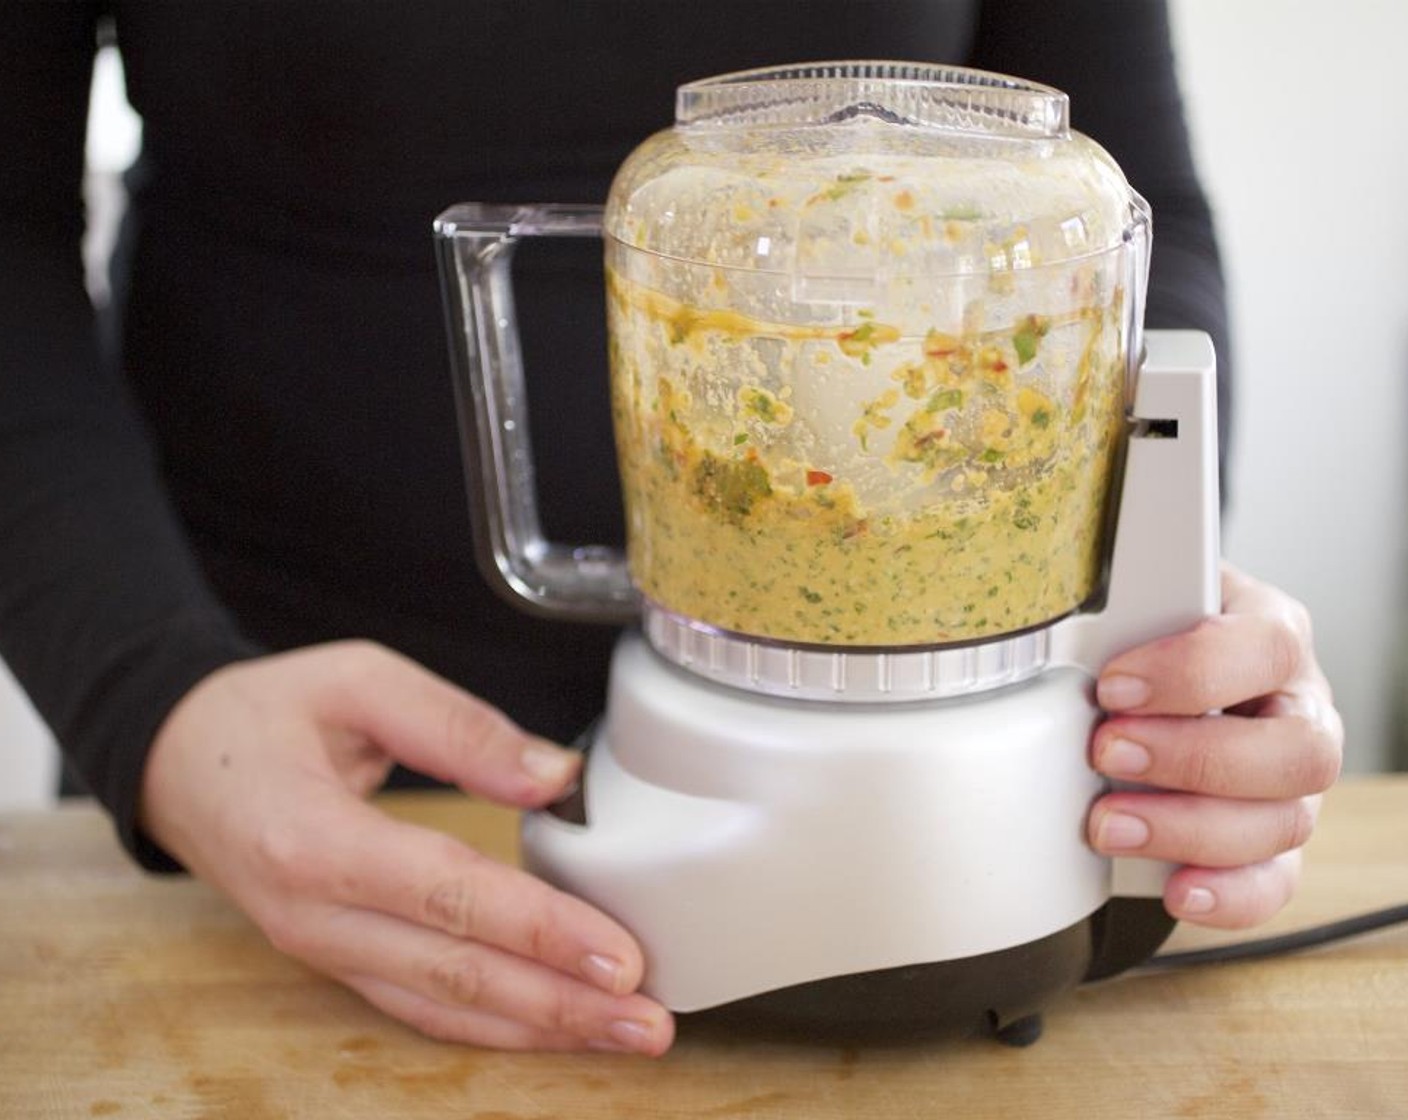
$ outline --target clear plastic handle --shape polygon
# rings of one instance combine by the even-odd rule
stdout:
[[[511,602],[541,616],[621,623],[635,619],[640,605],[621,550],[606,546],[561,544],[544,540],[539,519],[522,356],[513,299],[511,264],[517,241],[526,236],[600,237],[602,207],[586,205],[516,205],[465,203],[446,210],[435,220],[434,227],[476,555],[480,569],[493,588]]]
[[[1129,223],[1124,233],[1124,240],[1127,246],[1127,284],[1130,294],[1126,314],[1127,345],[1126,394],[1126,406],[1132,410],[1135,402],[1140,365],[1144,357],[1144,309],[1146,305],[1151,256],[1152,232],[1152,209],[1146,199],[1131,188],[1130,197]]]

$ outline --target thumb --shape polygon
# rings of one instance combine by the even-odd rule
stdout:
[[[334,647],[339,664],[322,689],[320,715],[326,723],[363,734],[395,760],[416,771],[495,800],[524,807],[536,807],[556,799],[571,785],[580,771],[580,755],[523,730],[501,711],[395,652],[370,642],[347,642]]]

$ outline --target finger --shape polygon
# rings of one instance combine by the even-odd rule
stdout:
[[[1244,929],[1258,925],[1278,913],[1293,896],[1301,875],[1302,853],[1297,849],[1277,855],[1269,860],[1239,868],[1219,869],[1184,867],[1174,872],[1165,888],[1165,906],[1174,917],[1201,925],[1230,929]]]
[[[552,1036],[570,1036],[615,1048],[651,1054],[663,1053],[674,1037],[671,1015],[657,1003],[641,995],[612,996],[576,979],[492,947],[465,941],[371,911],[323,908],[326,915],[309,923],[313,931],[304,947],[304,959],[333,974],[375,977],[448,1008],[471,1011],[525,1025]]]
[[[1282,689],[1226,709],[1233,714],[1256,717],[1299,716],[1322,724],[1342,743],[1343,729],[1341,718],[1334,706],[1331,689],[1324,675],[1316,665],[1310,672],[1302,675]]]
[[[599,910],[521,871],[491,859],[444,834],[388,818],[371,805],[346,797],[330,810],[311,805],[300,818],[260,837],[261,880],[273,883],[284,897],[313,898],[378,911],[464,939],[483,942],[583,979],[608,992],[622,995],[638,987],[644,966],[640,948],[626,930]],[[279,913],[270,913],[267,921],[281,922]]]
[[[353,642],[339,646],[338,671],[329,677],[323,692],[323,717],[336,725],[364,733],[402,764],[438,779],[513,805],[536,807],[554,800],[579,776],[581,755],[523,731],[500,711],[405,658],[371,643]]]
[[[1093,808],[1086,828],[1089,841],[1096,850],[1108,855],[1131,855],[1205,867],[1230,868],[1260,862],[1303,845],[1312,833],[1320,799],[1305,798],[1282,801],[1252,801],[1178,793],[1119,791],[1102,797]]]
[[[1288,705],[1283,710],[1289,714],[1253,718],[1231,715],[1196,717],[1112,717],[1099,727],[1093,740],[1092,763],[1096,770],[1114,779],[1133,780],[1166,789],[1234,798],[1284,800],[1324,791],[1338,778],[1342,754],[1338,722],[1331,724],[1323,714],[1301,715]]]
[[[1144,714],[1193,715],[1229,707],[1285,688],[1313,670],[1309,616],[1301,605],[1278,589],[1248,578],[1229,566],[1224,569],[1224,613],[1204,620],[1187,631],[1151,642],[1114,657],[1103,669],[1097,687],[1097,699],[1105,710]]]
[[[377,1008],[428,1036],[442,1041],[468,1044],[503,1050],[564,1051],[588,1049],[588,1041],[572,1035],[556,1035],[527,1025],[480,1012],[440,1005],[425,997],[374,977],[344,975],[337,978]]]

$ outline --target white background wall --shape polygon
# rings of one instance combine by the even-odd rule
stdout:
[[[1285,587],[1312,607],[1320,652],[1346,719],[1350,769],[1378,769],[1386,754],[1394,645],[1408,613],[1405,516],[1408,512],[1408,391],[1408,124],[1401,109],[1402,45],[1408,41],[1408,7],[1399,0],[1339,0],[1332,5],[1289,0],[1171,0],[1182,75],[1202,172],[1217,213],[1229,275],[1235,328],[1238,397],[1227,555],[1244,567]],[[0,673],[0,806],[37,801],[51,785],[53,766],[42,731],[6,676]],[[136,125],[121,115],[121,82],[108,59],[100,70],[90,156],[101,170],[121,167],[135,147]]]
[[[1201,171],[1216,210],[1230,280],[1237,369],[1231,512],[1224,552],[1237,563],[1293,592],[1313,610],[1320,654],[1346,722],[1348,768],[1377,769],[1385,760],[1394,677],[1389,663],[1408,614],[1404,522],[1408,517],[1408,392],[1408,120],[1403,119],[1403,44],[1408,38],[1408,7],[1399,0],[1339,0],[1329,5],[1298,0],[1173,0],[1175,34]]]

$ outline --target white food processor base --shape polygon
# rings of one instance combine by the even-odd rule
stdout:
[[[966,697],[893,703],[798,700],[746,691],[666,662],[637,632],[624,636],[615,655],[606,715],[589,751],[578,804],[525,816],[523,849],[529,869],[616,917],[639,938],[648,957],[644,990],[675,1011],[689,1012],[819,988],[824,999],[792,1001],[803,1017],[834,1002],[839,981],[890,976],[908,984],[916,968],[940,969],[914,1013],[945,1026],[1022,1023],[1058,991],[1142,961],[1173,927],[1158,901],[1166,868],[1097,856],[1084,841],[1089,806],[1109,785],[1088,767],[1088,743],[1100,715],[1093,698],[1094,673],[1117,650],[1186,626],[1217,609],[1217,496],[1212,355],[1206,337],[1192,332],[1150,332],[1134,415],[1159,423],[1136,428],[1131,437],[1106,605],[1052,627],[1049,667],[1021,683]],[[1117,896],[1128,896],[1123,930],[1113,929]]]
[[[646,990],[674,1010],[691,1011],[826,977],[971,957],[1032,942],[1085,920],[1110,897],[1111,864],[1085,846],[1082,829],[1086,809],[1104,787],[1085,762],[1084,748],[1097,716],[1086,677],[1072,669],[1057,670],[997,693],[927,704],[836,706],[751,695],[706,682],[665,663],[635,634],[617,647],[607,719],[590,750],[583,780],[583,825],[545,813],[528,819],[524,837],[531,870],[598,905],[631,928],[648,951]]]

